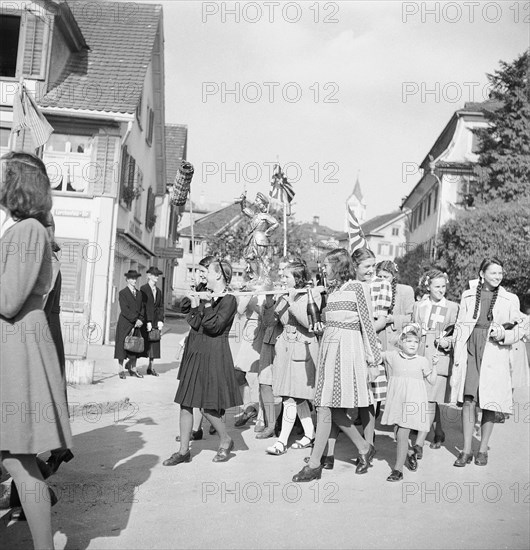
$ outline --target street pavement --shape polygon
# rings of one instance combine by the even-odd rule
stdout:
[[[352,459],[357,453],[344,435],[337,442],[335,469],[323,472],[322,480],[304,484],[292,484],[291,477],[303,467],[308,451],[290,449],[282,456],[269,456],[264,451],[274,440],[256,440],[252,424],[239,429],[233,427],[236,411],[227,411],[227,424],[236,447],[228,463],[211,463],[218,446],[218,437],[208,435],[207,424],[204,439],[192,444],[192,462],[173,467],[164,467],[161,462],[178,449],[178,407],[173,401],[177,385],[177,351],[186,329],[182,319],[174,319],[166,325],[162,341],[162,359],[155,364],[160,376],[119,380],[112,346],[90,346],[88,358],[96,360],[95,384],[68,388],[75,457],[48,480],[60,499],[53,509],[54,538],[57,549],[276,548],[437,548],[472,549],[529,548],[530,515],[529,431],[530,409],[528,389],[515,391],[515,414],[494,429],[488,466],[452,467],[462,443],[458,410],[444,407],[444,425],[447,438],[441,450],[431,450],[427,444],[417,472],[405,470],[403,483],[386,482],[396,452],[391,428],[377,426],[375,463],[366,475],[356,475]],[[7,514],[0,521],[2,548],[17,550],[31,548],[31,539],[26,522],[9,523]],[[139,370],[145,373],[146,359],[139,362]]]

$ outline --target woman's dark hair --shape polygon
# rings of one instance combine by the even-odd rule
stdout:
[[[45,165],[40,158],[32,154],[23,152],[9,152],[2,156],[0,160],[4,162],[4,183],[0,191],[0,204],[6,208],[14,219],[19,220],[30,218],[35,218],[45,225],[52,206],[51,188]]]
[[[332,274],[329,278],[328,283],[333,286],[331,282],[336,281],[339,285],[347,281],[355,278],[355,271],[351,256],[345,248],[339,248],[333,250],[326,255],[326,259],[332,268]]]
[[[226,284],[229,285],[231,281],[232,277],[232,268],[230,264],[225,260],[219,260],[215,259],[210,265],[213,265],[216,272],[221,274]]]
[[[392,276],[391,286],[392,292],[392,298],[388,313],[392,315],[395,305],[397,290],[397,282],[398,268],[396,263],[389,260],[379,262],[376,266],[376,275],[381,271],[385,271],[389,272]]]
[[[480,276],[476,291],[475,306],[473,315],[473,319],[477,318],[479,313],[483,283],[482,278]],[[479,273],[484,272],[492,265],[497,265],[503,268],[503,263],[495,257],[484,258],[479,268]],[[493,309],[497,298],[500,284],[493,290],[493,295],[489,309],[487,315],[487,319],[489,322],[493,321]]]
[[[375,254],[369,249],[364,247],[357,249],[352,253],[351,258],[355,268],[359,266],[361,262],[367,259],[375,259]]]
[[[295,283],[295,288],[302,288],[306,286],[310,279],[310,275],[305,262],[303,261],[292,261],[284,268],[288,270],[292,273]]]
[[[201,267],[208,268],[210,264],[216,261],[218,261],[216,257],[214,256],[206,256],[199,261],[199,264]]]

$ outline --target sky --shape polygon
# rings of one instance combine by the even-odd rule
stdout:
[[[207,202],[232,202],[245,191],[252,200],[257,192],[268,193],[273,164],[279,160],[295,190],[294,211],[296,221],[310,221],[318,214],[321,223],[337,230],[345,230],[345,204],[358,176],[367,206],[367,219],[396,210],[419,179],[419,174],[404,174],[414,162],[419,165],[455,111],[469,101],[484,101],[488,95],[487,74],[499,69],[499,60],[510,62],[529,47],[529,2],[401,2],[397,1],[297,2],[210,2],[173,0],[162,2],[164,11],[166,102],[166,122],[188,125],[188,160],[195,165],[191,199],[198,201],[202,193]]]

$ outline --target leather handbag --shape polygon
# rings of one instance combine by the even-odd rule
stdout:
[[[148,340],[152,342],[156,342],[161,340],[161,331],[158,329],[152,329],[152,330],[148,332]]]
[[[125,337],[124,346],[124,350],[134,353],[142,353],[144,350],[144,340],[142,336],[134,336],[135,331],[139,330],[138,326],[133,328],[130,333]]]

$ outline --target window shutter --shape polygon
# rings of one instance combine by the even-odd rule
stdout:
[[[42,19],[31,13],[27,13],[25,23],[24,47],[23,70],[24,76],[30,76],[33,78],[44,79],[45,75],[45,61],[46,63],[44,48],[47,31],[46,23]]]
[[[86,272],[86,267],[87,261],[84,257],[83,253],[88,242],[86,239],[72,239],[57,237],[56,239],[62,250],[58,254],[62,278],[61,302],[79,302],[84,300]],[[87,251],[86,254],[89,258],[92,251]]]

